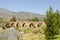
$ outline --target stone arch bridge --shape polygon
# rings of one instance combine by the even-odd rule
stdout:
[[[42,21],[38,22],[26,21],[21,21],[19,22],[10,22],[6,24],[5,23],[5,27],[3,27],[3,29],[12,27],[16,27],[25,28],[23,27],[30,28],[35,28],[43,26],[45,27],[45,25],[46,27],[45,22]]]
[[[32,27],[37,28],[35,27],[40,27],[40,25],[46,26],[45,25],[45,23],[43,22],[36,22],[26,21],[23,21],[19,22],[11,22],[10,21],[9,26],[14,27],[28,27],[26,28]]]

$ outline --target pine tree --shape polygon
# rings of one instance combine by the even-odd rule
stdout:
[[[47,10],[46,14],[46,18],[44,20],[47,26],[45,31],[46,39],[49,40],[54,40],[56,38],[58,38],[54,36],[60,33],[59,32],[60,21],[59,18],[60,20],[60,15],[58,10],[55,12],[54,13],[52,8],[51,6],[49,10]]]

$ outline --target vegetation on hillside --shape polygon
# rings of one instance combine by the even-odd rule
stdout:
[[[10,22],[16,22],[17,18],[16,20],[16,16],[12,15],[14,16],[10,19]]]
[[[37,17],[33,17],[32,19],[28,19],[27,21],[39,21],[41,20]]]

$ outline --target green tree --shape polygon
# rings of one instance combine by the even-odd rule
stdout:
[[[49,40],[53,40],[57,38],[57,37],[54,36],[60,33],[59,32],[60,21],[59,18],[60,20],[60,15],[58,10],[55,11],[57,12],[53,12],[53,10],[51,6],[49,10],[47,10],[46,14],[46,18],[44,20],[46,24],[46,26],[47,26],[45,31],[46,39]]]
[[[10,22],[16,22],[16,18],[13,14],[13,16],[10,20]]]
[[[39,21],[39,18],[37,17],[35,17],[30,20],[34,21]]]

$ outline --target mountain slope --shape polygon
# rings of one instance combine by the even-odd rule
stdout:
[[[14,12],[6,9],[0,8],[0,17],[5,18],[9,18],[13,15],[14,15],[18,18],[23,19],[30,19],[37,16],[40,20],[43,20],[44,16],[45,15],[36,14],[38,13],[26,12],[21,11],[23,12]]]

